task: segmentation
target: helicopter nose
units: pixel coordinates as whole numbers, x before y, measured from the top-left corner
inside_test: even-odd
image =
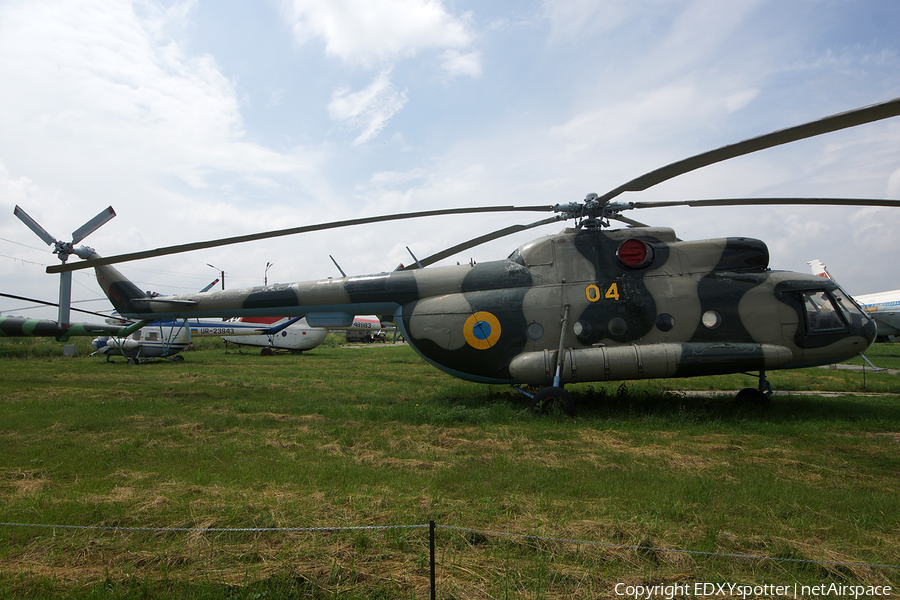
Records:
[[[866,341],[866,350],[874,343],[877,335],[877,327],[875,321],[870,317],[868,313],[864,313],[867,320],[854,333],[863,337]]]

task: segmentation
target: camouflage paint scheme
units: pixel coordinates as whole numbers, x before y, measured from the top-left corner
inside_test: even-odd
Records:
[[[96,336],[100,335],[113,336],[127,336],[146,325],[146,321],[133,324],[128,327],[96,324],[71,324],[65,327],[60,327],[57,321],[32,319],[17,317],[0,318],[0,337],[54,337],[59,341],[63,342],[74,336]]]
[[[95,267],[101,286],[120,314],[134,318],[224,317],[273,315],[305,316],[312,327],[343,327],[359,314],[392,315],[408,342],[427,362],[457,377],[477,382],[551,385],[559,351],[563,349],[561,383],[701,375],[812,366],[843,361],[867,349],[874,339],[876,326],[833,282],[807,274],[769,270],[766,244],[746,237],[680,242],[670,228],[637,227],[619,230],[573,228],[527,243],[504,260],[445,267],[435,267],[254,288],[150,298],[110,266]],[[831,321],[828,327],[817,329],[811,323],[824,311],[814,307],[816,298]],[[637,259],[621,259],[631,251],[638,253]]]

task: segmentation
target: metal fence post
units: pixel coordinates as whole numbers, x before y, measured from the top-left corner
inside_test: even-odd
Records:
[[[431,600],[436,600],[436,579],[435,572],[436,574],[435,559],[435,520],[430,520],[430,582]]]

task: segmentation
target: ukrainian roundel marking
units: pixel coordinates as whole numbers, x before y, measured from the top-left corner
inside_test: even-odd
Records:
[[[499,339],[501,332],[501,327],[499,321],[492,313],[483,311],[473,313],[467,320],[464,325],[464,336],[468,344],[476,349],[483,350],[491,348]]]

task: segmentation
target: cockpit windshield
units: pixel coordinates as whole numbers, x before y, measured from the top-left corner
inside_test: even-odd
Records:
[[[806,315],[807,332],[812,333],[846,331],[848,324],[854,328],[862,327],[868,318],[850,298],[839,289],[827,290],[810,290],[802,292],[803,301]]]
[[[850,325],[855,328],[862,327],[869,318],[861,309],[852,298],[848,296],[840,289],[831,290],[831,294],[836,301],[837,305]]]

